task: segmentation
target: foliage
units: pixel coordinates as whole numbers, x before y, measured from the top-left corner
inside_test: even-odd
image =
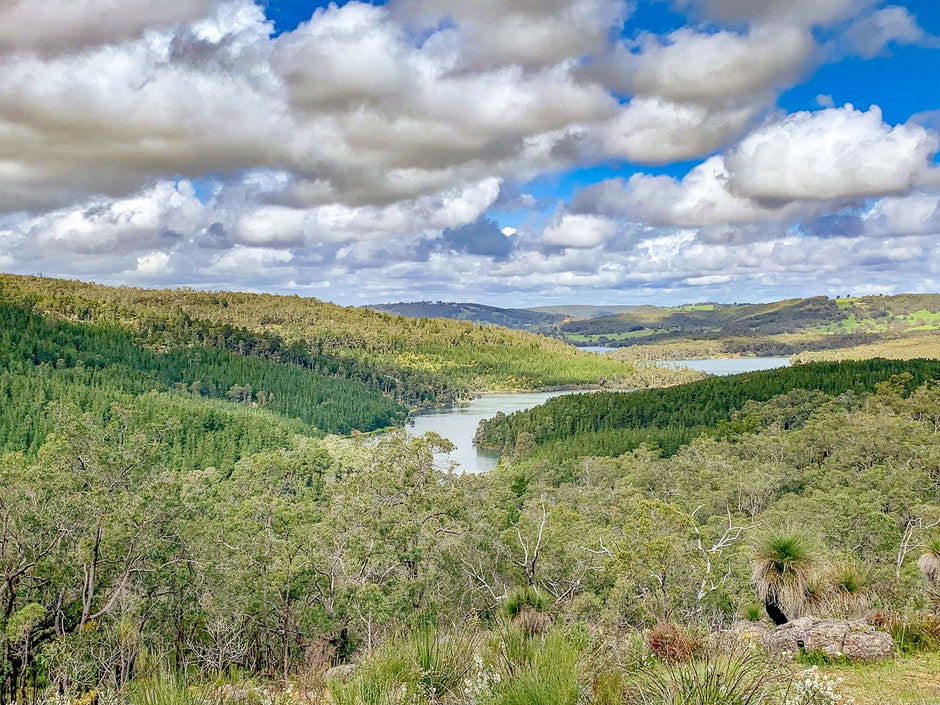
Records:
[[[580,455],[619,455],[646,443],[655,442],[670,454],[710,427],[715,427],[749,402],[765,401],[795,389],[817,390],[831,396],[849,391],[873,391],[877,384],[903,372],[912,376],[905,383],[909,389],[927,380],[940,377],[940,360],[908,361],[871,360],[845,363],[817,363],[774,370],[708,379],[667,389],[626,394],[611,392],[566,395],[529,410],[494,417],[481,423],[476,438],[481,446],[511,452],[522,433],[528,433],[537,447],[546,446],[547,452],[564,455],[567,449]]]
[[[310,298],[219,292],[172,291],[106,287],[87,283],[44,278],[1,275],[0,300],[32,309],[38,314],[85,324],[103,324],[121,328],[145,340],[149,347],[163,349],[210,348],[300,366],[326,376],[357,380],[379,394],[389,395],[408,407],[440,405],[487,391],[509,391],[547,387],[629,383],[634,369],[629,365],[577,350],[557,341],[524,332],[443,319],[410,319],[364,309],[342,307]]]
[[[751,579],[761,599],[782,609],[790,619],[799,616],[807,601],[807,592],[820,571],[818,552],[810,538],[790,527],[769,527],[760,532],[753,546]]]
[[[782,690],[781,677],[776,668],[755,652],[749,650],[724,653],[706,652],[701,659],[647,667],[641,674],[634,688],[634,692],[628,702],[645,705],[769,705],[779,702],[778,697]]]

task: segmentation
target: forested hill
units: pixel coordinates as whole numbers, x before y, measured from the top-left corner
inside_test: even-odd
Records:
[[[732,414],[749,403],[765,401],[798,390],[809,395],[807,403],[811,404],[813,391],[830,397],[849,392],[865,393],[890,380],[911,390],[916,386],[940,378],[940,360],[915,360],[907,361],[874,359],[862,361],[815,363],[727,377],[715,377],[662,390],[651,390],[632,393],[602,392],[558,397],[530,410],[496,417],[481,422],[476,439],[481,446],[502,451],[523,451],[546,446],[556,455],[583,455],[615,456],[629,451],[644,443],[657,445],[667,453],[672,453],[704,432],[730,420]]]
[[[635,371],[628,364],[577,351],[562,343],[531,334],[492,326],[482,327],[463,321],[412,319],[294,296],[181,290],[152,290],[122,287],[118,288],[48,278],[0,275],[0,301],[25,308],[39,316],[81,324],[108,324],[132,334],[138,343],[151,350],[170,350],[204,347],[304,368],[321,375],[359,381],[374,392],[411,407],[446,403],[478,392],[565,386],[629,383]]]
[[[758,304],[735,304],[703,303],[674,307],[643,306],[605,316],[569,321],[560,326],[560,336],[577,344],[601,343],[614,346],[640,346],[675,340],[719,340],[723,344],[705,352],[712,355],[741,353],[774,354],[794,354],[806,349],[824,349],[872,342],[881,337],[926,331],[940,328],[940,294],[903,294],[894,296],[847,297],[833,299],[823,296]]]
[[[378,304],[365,307],[376,311],[413,318],[442,318],[468,321],[479,324],[501,326],[520,330],[541,331],[565,320],[564,316],[524,309],[501,308],[473,303],[462,303],[421,301],[404,303]]]

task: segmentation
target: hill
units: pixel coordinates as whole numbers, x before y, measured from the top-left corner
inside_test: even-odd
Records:
[[[443,319],[412,319],[295,296],[183,290],[150,290],[35,277],[0,275],[0,302],[23,307],[39,316],[80,324],[108,324],[131,333],[145,348],[157,350],[187,349],[195,347],[223,349],[235,355],[257,357],[277,363],[304,367],[318,374],[359,381],[373,391],[411,408],[449,403],[482,392],[609,384],[637,385],[633,366],[580,351],[561,342],[521,331]]]
[[[472,303],[460,303],[423,301],[406,303],[378,304],[365,307],[380,312],[412,318],[442,318],[467,321],[483,325],[496,325],[520,330],[540,331],[563,321],[565,316],[525,309],[507,309]]]
[[[671,454],[694,438],[728,420],[731,413],[744,407],[748,402],[765,401],[797,390],[834,396],[847,392],[868,393],[895,375],[907,375],[910,387],[940,378],[940,360],[917,360],[907,361],[874,359],[862,361],[819,362],[772,370],[706,379],[660,390],[630,393],[602,392],[558,397],[530,410],[495,417],[481,422],[476,438],[478,445],[495,450],[517,452],[534,448],[546,450],[554,457],[613,456],[628,452],[644,443],[656,444],[665,452]]]
[[[633,348],[622,357],[638,359],[659,359],[671,357],[699,357],[738,354],[779,355],[866,345],[901,336],[929,334],[940,327],[940,294],[903,294],[895,296],[855,297],[832,299],[823,296],[758,304],[698,304],[676,307],[643,307],[609,316],[567,322],[559,327],[563,339],[578,345],[594,344]]]

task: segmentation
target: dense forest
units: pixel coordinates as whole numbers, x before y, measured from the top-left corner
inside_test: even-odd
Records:
[[[0,314],[0,703],[175,705],[432,705],[673,705],[677,704],[834,705],[845,691],[863,705],[931,703],[932,681],[909,676],[940,665],[940,360],[817,363],[648,391],[577,394],[483,425],[482,438],[509,451],[491,474],[462,476],[434,459],[449,443],[431,434],[417,439],[395,429],[375,436],[351,433],[400,423],[407,408],[445,400],[457,391],[542,381],[596,384],[613,371],[639,387],[653,375],[524,334],[460,323],[404,319],[285,297],[111,289],[72,282],[5,277]],[[869,620],[901,657],[861,671],[839,654],[802,649],[788,657],[755,640],[783,616]],[[866,673],[903,693],[888,701],[864,678]],[[410,355],[421,360],[422,376],[397,378]],[[825,674],[845,673],[844,686]]]
[[[876,385],[901,372],[909,376],[908,385],[915,386],[940,377],[940,360],[899,361],[874,359],[839,363],[815,363],[727,377],[715,377],[662,390],[651,390],[625,394],[610,392],[570,395],[553,399],[536,408],[483,421],[477,433],[477,442],[484,447],[505,451],[515,451],[520,444],[527,448],[549,444],[558,451],[583,455],[618,455],[634,449],[642,443],[655,443],[670,454],[707,429],[712,429],[749,402],[764,401],[796,390],[817,391],[830,396],[850,392],[874,391]]]
[[[46,278],[0,275],[0,301],[29,308],[35,313],[80,324],[107,324],[126,329],[151,349],[172,349],[196,346],[224,349],[234,353],[305,366],[321,374],[357,380],[411,408],[452,402],[481,392],[596,385],[646,386],[632,365],[579,351],[560,342],[523,332],[442,319],[413,319],[333,304],[307,298],[220,292],[118,288]]]
[[[377,311],[414,318],[444,318],[471,321],[478,324],[496,325],[515,329],[541,332],[564,320],[564,316],[525,309],[508,309],[472,303],[439,302],[405,302],[373,305],[366,307]]]

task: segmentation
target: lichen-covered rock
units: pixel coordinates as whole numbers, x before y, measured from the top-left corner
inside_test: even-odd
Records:
[[[781,653],[787,651],[797,653],[801,647],[808,651],[821,652],[832,658],[844,657],[854,661],[873,661],[893,657],[896,645],[890,635],[877,629],[863,620],[818,619],[813,617],[802,617],[768,631],[764,639],[764,647],[772,653]]]
[[[337,682],[346,683],[353,677],[357,668],[355,664],[345,664],[341,665],[335,666],[327,670],[325,674],[325,680],[328,682],[332,681]]]

